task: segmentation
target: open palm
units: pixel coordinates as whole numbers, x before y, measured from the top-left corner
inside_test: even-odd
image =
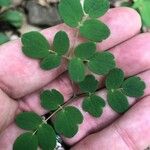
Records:
[[[138,75],[146,82],[146,89],[143,98],[135,104],[136,100],[132,98],[129,99],[131,105],[136,104],[126,113],[122,116],[120,116],[108,107],[106,107],[103,114],[100,118],[96,119],[90,116],[89,114],[82,111],[84,117],[84,121],[80,126],[78,133],[73,138],[69,139],[64,138],[65,142],[70,145],[77,144],[71,148],[77,150],[100,150],[98,149],[107,150],[130,150],[135,149],[144,150],[150,143],[150,121],[149,117],[150,111],[150,96],[149,98],[150,91],[150,33],[139,34],[141,26],[141,21],[139,15],[133,10],[129,8],[120,8],[110,9],[102,19],[109,27],[111,31],[111,36],[106,40],[98,44],[98,50],[108,50],[114,54],[118,66],[124,70],[126,76]],[[18,128],[14,123],[14,119],[17,114],[23,111],[33,111],[41,115],[45,114],[47,111],[40,107],[39,95],[39,91],[43,89],[56,89],[62,93],[67,101],[72,96],[73,92],[73,88],[66,71],[65,63],[60,67],[51,71],[44,71],[40,69],[38,61],[24,56],[21,49],[21,42],[18,40],[5,44],[0,47],[0,125],[0,150],[11,150],[15,139],[24,131]],[[54,36],[57,31],[62,30],[66,31],[68,34],[72,43],[74,42],[74,30],[62,24],[42,31],[42,32],[51,43]],[[82,100],[81,99],[71,104],[80,109]],[[99,95],[104,98],[106,97],[105,89],[99,90]],[[83,39],[79,38],[77,43],[81,42]]]

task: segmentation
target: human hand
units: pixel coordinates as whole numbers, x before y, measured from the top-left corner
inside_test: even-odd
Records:
[[[123,116],[118,120],[116,120],[119,116],[108,107],[106,107],[102,116],[98,119],[93,118],[83,111],[84,121],[80,128],[78,133],[71,139],[63,139],[70,145],[76,143],[84,137],[87,137],[71,149],[80,150],[80,149],[87,150],[99,150],[100,148],[104,150],[111,149],[117,150],[136,149],[145,149],[150,143],[149,139],[150,137],[149,129],[150,125],[149,114],[150,110],[148,110],[150,89],[150,76],[149,78],[150,60],[149,58],[150,54],[150,33],[135,35],[139,32],[141,25],[139,15],[133,10],[129,8],[116,8],[109,11],[102,19],[109,27],[111,31],[111,35],[109,38],[98,45],[98,50],[109,49],[114,55],[116,59],[118,67],[122,68],[127,76],[138,74],[146,83],[145,97],[133,107]],[[20,41],[14,41],[0,47],[0,85],[1,89],[0,94],[0,150],[11,150],[15,140],[23,131],[16,127],[15,123],[13,123],[15,115],[22,111],[33,111],[41,115],[47,112],[41,108],[39,102],[39,96],[37,91],[42,89],[53,88],[59,90],[64,96],[66,100],[70,98],[73,93],[73,89],[65,71],[65,65],[51,71],[44,71],[40,69],[37,61],[28,58],[22,54]],[[74,41],[73,35],[74,31],[68,27],[61,25],[44,30],[43,33],[48,39],[51,42],[55,34],[59,30],[65,30],[69,35],[71,41]],[[82,100],[82,99],[71,104],[79,108]],[[98,93],[103,97],[105,97],[105,89],[103,89]],[[136,99],[130,99],[132,105]],[[88,134],[98,131],[100,132],[91,135]],[[81,38],[77,41],[80,42]],[[122,43],[123,41],[127,42]],[[111,47],[115,48],[110,49]]]

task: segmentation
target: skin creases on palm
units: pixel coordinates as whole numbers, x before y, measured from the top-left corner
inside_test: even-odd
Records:
[[[84,118],[84,122],[80,125],[78,134],[70,139],[63,138],[66,143],[71,145],[76,143],[84,137],[87,136],[86,138],[74,147],[71,149],[97,149],[101,146],[104,150],[111,146],[112,149],[143,149],[148,145],[150,134],[147,129],[150,127],[150,121],[146,118],[150,110],[146,110],[150,102],[148,101],[149,97],[148,96],[150,92],[150,79],[149,75],[150,61],[149,57],[150,55],[150,33],[138,34],[141,27],[141,20],[139,15],[133,10],[129,8],[125,8],[115,8],[108,11],[102,19],[109,27],[111,31],[111,36],[106,40],[98,44],[98,50],[108,50],[114,54],[118,66],[124,70],[126,76],[137,75],[141,77],[146,82],[146,89],[144,94],[145,98],[144,98],[127,112],[121,119],[115,121],[119,116],[108,107],[106,107],[102,116],[97,119],[92,118],[90,115],[82,111]],[[60,68],[55,69],[51,71],[44,71],[40,69],[38,61],[25,57],[21,50],[21,45],[20,41],[14,41],[9,43],[5,44],[0,47],[0,88],[1,86],[0,96],[0,150],[11,150],[15,139],[23,132],[21,129],[17,128],[14,122],[15,115],[22,111],[33,111],[41,115],[47,112],[40,106],[38,90],[50,88],[58,89],[64,96],[66,101],[73,93],[73,88],[66,72],[65,73],[66,68],[65,61]],[[71,29],[62,24],[42,31],[42,32],[51,43],[56,32],[60,30],[64,30],[69,34],[70,40],[73,43],[74,30]],[[81,108],[82,99],[73,103],[76,107]],[[107,96],[104,88],[98,93],[104,98]],[[129,99],[131,105],[135,102],[135,99]],[[101,131],[92,135],[86,136],[96,131]],[[142,128],[143,124],[147,124],[148,127]],[[76,43],[83,41],[80,37]],[[107,127],[106,126],[114,121],[114,123]],[[131,125],[131,121],[133,121],[134,125]],[[144,133],[146,133],[146,137],[144,137]],[[141,120],[141,115],[143,116]],[[109,144],[105,144],[109,142]]]

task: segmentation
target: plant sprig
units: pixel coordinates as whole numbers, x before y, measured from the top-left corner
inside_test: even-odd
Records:
[[[143,96],[145,87],[145,83],[138,77],[130,77],[125,79],[123,71],[116,67],[115,57],[109,51],[98,52],[96,48],[97,43],[109,37],[110,31],[108,27],[97,18],[100,17],[106,13],[109,7],[109,0],[84,0],[83,7],[79,0],[61,0],[59,6],[60,15],[66,24],[76,29],[81,36],[88,40],[77,45],[73,43],[73,49],[70,44],[69,37],[65,31],[61,31],[57,32],[51,45],[48,40],[39,32],[30,32],[23,35],[21,40],[22,42],[22,52],[28,57],[39,60],[41,69],[50,70],[58,67],[61,65],[62,59],[67,59],[67,69],[70,78],[73,83],[78,85],[81,92],[85,97],[82,103],[82,109],[93,117],[99,117],[103,114],[104,107],[108,104],[112,109],[118,113],[123,113],[129,109],[129,104],[127,98],[127,96],[139,98]],[[16,123],[19,127],[28,131],[17,138],[14,144],[13,150],[36,150],[38,146],[43,150],[53,150],[56,145],[56,134],[62,135],[68,138],[75,136],[78,131],[80,125],[83,121],[84,117],[79,109],[74,106],[67,105],[74,100],[79,99],[79,95],[75,98],[70,99],[69,101],[65,102],[62,94],[54,88],[50,90],[45,90],[40,93],[41,106],[45,109],[51,112],[49,117],[43,120],[40,116],[33,112],[23,112],[16,117]],[[99,81],[96,79],[95,75],[106,76],[105,85],[107,89],[107,101],[98,95],[97,91],[100,87]],[[52,125],[47,124],[48,119],[52,119]]]
[[[14,144],[13,149],[16,150],[20,150],[20,148],[23,150],[29,149],[30,150],[36,150],[38,146],[38,145],[44,150],[50,150],[55,148],[56,144],[56,135],[55,131],[60,134],[62,134],[68,138],[72,137],[77,133],[78,129],[78,125],[82,123],[83,121],[83,117],[80,111],[75,107],[71,106],[67,106],[69,102],[73,99],[71,99],[64,103],[64,99],[62,94],[58,91],[54,89],[50,90],[52,91],[46,90],[44,91],[40,94],[41,104],[45,109],[50,110],[54,110],[52,114],[46,119],[40,118],[42,117],[33,112],[24,112],[20,114],[16,117],[16,122],[17,126],[25,130],[28,130],[28,132],[24,133],[17,138]],[[50,125],[46,123],[52,118],[54,118],[53,124],[54,128]],[[55,98],[57,98],[57,101],[54,101]],[[66,126],[66,122],[67,120],[67,124]]]

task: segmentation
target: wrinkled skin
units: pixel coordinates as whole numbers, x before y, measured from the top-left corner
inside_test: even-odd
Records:
[[[146,89],[143,98],[137,101],[133,98],[129,98],[130,105],[135,105],[128,110],[123,116],[120,116],[109,107],[104,108],[103,114],[100,118],[96,119],[81,110],[84,116],[84,121],[79,127],[79,131],[73,138],[69,139],[63,138],[66,143],[70,145],[72,150],[100,150],[98,149],[107,150],[144,150],[150,143],[150,116],[150,69],[150,33],[140,34],[141,22],[140,16],[133,10],[129,8],[125,8],[115,8],[108,11],[106,15],[101,18],[109,27],[111,31],[111,36],[103,42],[98,44],[97,49],[100,51],[109,49],[110,52],[114,54],[117,62],[117,66],[123,69],[126,76],[137,75],[141,77],[146,82]],[[39,100],[39,92],[44,89],[49,89],[54,88],[60,91],[64,96],[66,100],[70,98],[73,93],[73,88],[66,72],[65,73],[66,68],[65,61],[62,66],[51,71],[44,71],[39,68],[39,61],[28,58],[22,54],[21,47],[21,42],[18,40],[2,45],[0,48],[0,122],[0,150],[12,150],[12,147],[15,140],[23,131],[16,126],[14,122],[14,119],[17,114],[23,111],[33,111],[41,115],[45,114],[47,111],[41,108]],[[56,32],[60,30],[66,31],[69,35],[72,45],[74,40],[74,30],[62,24],[42,31],[42,32],[51,43]],[[71,104],[81,109],[81,105],[82,99],[80,99]],[[106,98],[106,92],[104,87],[98,94],[104,98]],[[84,41],[80,37],[77,42],[78,43]],[[104,79],[100,78],[101,82]]]

